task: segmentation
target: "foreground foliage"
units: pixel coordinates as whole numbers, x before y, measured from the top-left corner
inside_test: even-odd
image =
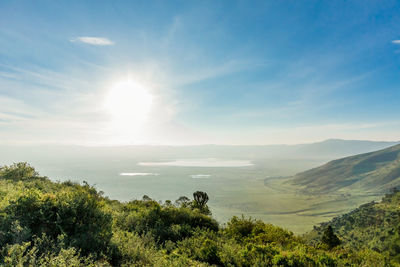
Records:
[[[324,229],[329,225],[341,240],[344,248],[358,250],[366,248],[386,257],[392,259],[392,262],[400,263],[400,193],[397,189],[393,189],[391,193],[385,195],[380,203],[373,202],[362,205],[358,208],[351,212],[335,218],[329,222],[321,224],[319,227],[314,227],[313,231],[306,235],[311,244],[317,244],[321,238]]]
[[[399,225],[393,225],[393,235],[375,243],[386,243],[394,252],[384,253],[385,245],[381,248],[375,249],[366,240],[349,242],[353,238],[343,237],[344,232],[333,223],[322,242],[317,230],[312,244],[284,229],[250,218],[234,217],[222,228],[210,215],[210,211],[207,205],[208,195],[203,192],[195,192],[193,201],[186,197],[180,197],[174,204],[170,201],[161,204],[146,196],[141,200],[134,200],[126,203],[110,200],[86,183],[82,185],[70,182],[57,183],[40,176],[31,166],[25,163],[20,163],[0,168],[0,264],[4,266],[208,266],[212,265],[219,266],[388,266],[396,264],[398,252]],[[398,217],[400,194],[395,193],[387,196],[380,205],[382,210]],[[339,238],[343,241],[341,245],[332,230],[338,231]],[[383,222],[391,224],[386,217],[382,215]],[[376,223],[375,232],[381,226]],[[393,209],[396,202],[397,210]]]

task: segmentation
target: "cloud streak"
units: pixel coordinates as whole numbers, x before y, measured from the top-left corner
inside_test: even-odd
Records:
[[[393,40],[392,42],[393,44],[397,44],[400,45],[400,40]]]
[[[115,43],[107,38],[101,37],[91,37],[86,36],[82,37],[77,37],[70,40],[72,42],[79,42],[96,46],[110,46],[115,44]]]

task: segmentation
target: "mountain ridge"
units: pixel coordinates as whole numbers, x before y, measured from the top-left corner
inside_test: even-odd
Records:
[[[226,157],[227,154],[231,157],[240,158],[246,157],[250,159],[263,158],[315,158],[327,160],[373,151],[391,146],[399,143],[398,142],[357,140],[329,139],[323,141],[311,143],[287,145],[283,144],[269,145],[200,145],[178,146],[148,145],[108,146],[92,146],[58,145],[26,146],[8,146],[0,145],[0,160],[6,161],[11,159],[15,161],[31,161],[42,157],[42,155],[50,155],[52,159],[54,155],[71,157],[82,156],[94,158],[101,156],[118,155],[124,156],[135,155],[166,158],[189,157]]]
[[[302,191],[310,193],[326,193],[336,191],[359,191],[381,193],[393,187],[400,185],[400,143],[393,146],[373,152],[355,155],[331,161],[319,167],[308,170],[297,174],[293,177],[292,182],[294,185],[301,186]]]

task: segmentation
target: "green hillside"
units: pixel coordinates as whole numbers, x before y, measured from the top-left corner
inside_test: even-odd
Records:
[[[322,224],[306,235],[311,244],[316,244],[320,241],[324,230],[329,224],[342,242],[342,247],[359,250],[367,248],[392,258],[397,262],[400,262],[400,192],[394,189],[394,192],[385,196],[380,203],[373,202],[363,205],[351,212],[335,218],[328,222]]]
[[[389,255],[367,248],[355,249],[332,245],[327,237],[323,244],[310,245],[303,239],[284,229],[256,220],[234,217],[225,225],[221,226],[211,216],[207,205],[208,195],[203,192],[195,192],[192,199],[183,196],[174,202],[159,203],[146,196],[141,200],[134,200],[124,203],[109,199],[92,187],[85,183],[81,185],[70,182],[57,183],[40,176],[33,167],[24,162],[0,168],[0,266],[7,266],[391,266],[396,264]]]
[[[396,145],[385,149],[377,151],[344,158],[332,161],[320,167],[309,170],[295,175],[292,181],[293,184],[301,187],[305,192],[312,193],[345,192],[381,193],[400,184],[400,145]]]

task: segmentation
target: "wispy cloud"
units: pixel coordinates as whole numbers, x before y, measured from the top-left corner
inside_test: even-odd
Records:
[[[77,37],[69,40],[72,42],[79,42],[97,46],[110,46],[115,44],[115,43],[107,38],[101,37],[90,37],[87,36],[83,37]]]
[[[79,138],[86,136],[88,141],[79,144],[90,144],[98,140],[103,140],[106,124],[106,119],[98,103],[102,102],[102,96],[100,86],[93,83],[93,79],[89,78],[90,71],[83,76],[66,72],[62,73],[44,68],[27,66],[23,68],[0,64],[0,144],[47,143],[79,143]],[[93,71],[100,76],[101,71],[95,67]]]
[[[393,40],[392,43],[395,44],[399,44],[400,46],[400,40]]]

